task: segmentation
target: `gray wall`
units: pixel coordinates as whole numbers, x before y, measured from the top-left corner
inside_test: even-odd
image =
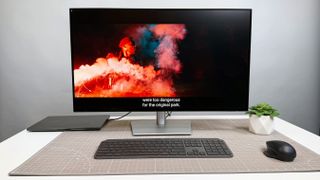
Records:
[[[281,113],[280,117],[314,133],[318,133],[320,125],[319,117],[320,113],[319,83],[320,43],[320,0],[270,0],[250,1],[238,0],[230,1],[191,0],[132,1],[134,0],[120,1],[96,0],[86,1],[76,0],[72,1],[62,0],[30,0],[26,1],[10,0],[0,0],[0,141],[13,135],[44,117],[49,115],[72,114],[71,73],[68,9],[70,7],[172,7],[253,8],[251,81],[250,88],[250,104],[266,101],[279,108]]]

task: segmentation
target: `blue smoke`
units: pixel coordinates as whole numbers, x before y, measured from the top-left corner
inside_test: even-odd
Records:
[[[159,40],[154,37],[152,32],[149,29],[156,25],[152,24],[149,24],[151,25],[147,25],[147,28],[145,28],[143,33],[139,40],[139,44],[141,49],[140,48],[140,53],[145,57],[143,58],[150,59],[154,59],[156,54],[155,55],[155,50],[159,45],[160,44]]]

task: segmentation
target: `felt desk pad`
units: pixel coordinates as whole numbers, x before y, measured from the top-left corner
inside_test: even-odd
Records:
[[[95,152],[101,141],[108,139],[127,138],[159,138],[159,136],[132,136],[130,125],[130,121],[116,121],[108,123],[101,131],[92,131],[64,132],[14,170],[10,172],[10,175],[24,176],[33,175],[50,175],[54,176],[81,175],[92,175],[157,174],[199,173],[239,173],[268,172],[289,172],[320,171],[320,155],[317,154],[278,132],[274,132],[270,136],[255,135],[248,131],[248,119],[240,120],[196,120],[192,121],[192,129],[193,131],[191,136],[160,136],[160,138],[181,137],[186,138],[190,137],[195,138],[220,138],[224,140],[232,151],[234,156],[233,158],[172,158],[132,159],[111,159],[97,160],[93,158]],[[263,153],[266,147],[266,141],[270,140],[283,140],[293,145],[297,153],[296,159],[292,162],[284,162],[274,159],[266,157]]]

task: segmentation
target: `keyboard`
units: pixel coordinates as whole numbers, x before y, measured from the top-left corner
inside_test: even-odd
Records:
[[[231,151],[223,140],[216,138],[167,138],[163,139],[157,138],[144,138],[142,139],[111,139],[102,141],[97,150],[94,156],[95,159],[123,159],[146,158],[230,158],[234,156]]]

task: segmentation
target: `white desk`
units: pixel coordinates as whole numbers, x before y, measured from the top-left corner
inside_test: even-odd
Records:
[[[196,178],[204,180],[237,180],[241,179],[246,180],[250,179],[269,180],[283,179],[294,180],[320,180],[320,172],[296,173],[250,173],[218,174],[201,174],[197,175],[193,174],[167,175],[124,175],[102,176],[37,176],[11,177],[7,174],[12,170],[17,167],[35,153],[60,134],[60,132],[49,132],[33,133],[23,130],[23,131],[0,143],[0,180],[14,179],[43,180],[68,180],[73,179],[82,180],[86,179],[95,180],[105,179],[112,180],[130,180],[134,179],[145,180],[169,180],[174,179],[193,180]],[[280,119],[276,118],[275,121],[275,129],[285,135],[317,153],[320,154],[320,137],[305,130]],[[171,119],[232,119],[245,118],[248,116],[237,115],[239,116],[175,116],[169,118]],[[125,118],[126,120],[147,119],[153,118],[154,117],[148,116],[139,117],[137,116],[130,116]]]

